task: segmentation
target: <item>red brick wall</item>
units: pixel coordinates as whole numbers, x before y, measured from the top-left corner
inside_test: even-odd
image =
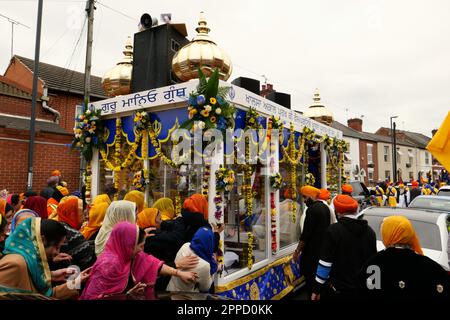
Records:
[[[14,58],[14,59],[9,65],[5,72],[4,76],[13,81],[17,83],[23,87],[28,88],[31,90],[33,82],[33,74],[32,70],[28,69],[25,65],[18,60],[19,59]],[[43,91],[43,83],[41,79],[38,79],[38,95],[42,97]]]
[[[31,107],[32,105],[31,100],[25,99],[27,98],[22,98],[0,94],[0,113],[22,116],[27,117],[31,117]],[[42,107],[41,102],[37,102],[36,109],[36,118],[41,119],[50,120],[50,121],[54,120],[54,116],[49,112],[45,111]]]
[[[64,179],[68,183],[68,187],[70,191],[78,190],[79,178],[79,168],[80,160],[79,153],[72,151],[65,145],[71,143],[71,136],[38,133],[35,140],[56,143],[59,145],[35,143],[33,169],[34,169],[33,180],[33,190],[38,192],[46,186],[46,182],[53,170],[57,169],[61,171]],[[3,164],[0,167],[0,190],[5,188],[12,192],[25,192],[27,183],[28,147],[28,132],[9,129],[0,128],[0,161]],[[4,140],[10,138],[26,141],[18,141]]]
[[[81,104],[83,100],[82,96],[72,95],[59,92],[53,92],[49,91],[49,100],[48,105],[53,108],[59,111],[61,115],[60,122],[60,126],[65,129],[67,133],[73,134],[73,129],[75,122],[75,113],[77,104]]]

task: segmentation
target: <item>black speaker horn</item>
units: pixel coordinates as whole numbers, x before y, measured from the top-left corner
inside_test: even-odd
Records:
[[[157,25],[158,24],[158,20],[147,13],[145,13],[140,17],[139,31],[142,31],[150,28]]]

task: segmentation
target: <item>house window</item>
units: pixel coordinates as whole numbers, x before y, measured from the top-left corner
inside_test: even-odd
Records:
[[[387,162],[389,161],[389,146],[384,146],[384,161]]]
[[[400,150],[400,148],[397,148],[397,163],[401,163],[401,157],[403,154]]]
[[[367,144],[367,156],[368,164],[372,164],[373,162],[373,145],[371,144]]]
[[[413,156],[412,149],[408,149],[408,162],[409,166],[407,167],[411,167],[413,162]]]
[[[372,168],[368,168],[368,179],[371,184],[374,180],[374,169]]]
[[[390,172],[391,171],[387,170],[385,172],[385,178],[386,180],[390,180]]]
[[[425,164],[428,165],[429,165],[429,161],[430,161],[429,157],[429,153],[427,152],[425,152]]]

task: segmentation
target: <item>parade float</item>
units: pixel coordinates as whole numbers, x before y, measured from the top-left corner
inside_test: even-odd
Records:
[[[87,200],[103,192],[107,183],[112,182],[120,192],[138,189],[144,192],[148,207],[161,197],[169,197],[174,200],[177,215],[180,214],[183,201],[192,194],[199,193],[207,197],[209,205],[209,222],[217,224],[225,224],[221,237],[218,260],[222,270],[215,277],[216,293],[233,299],[252,300],[280,299],[303,281],[298,264],[291,259],[300,235],[299,222],[303,207],[299,188],[305,184],[340,189],[344,153],[347,147],[339,131],[226,81],[231,73],[231,62],[225,58],[221,59],[222,64],[208,64],[208,59],[202,58],[202,65],[190,64],[191,79],[187,81],[153,89],[116,96],[90,104],[79,118],[75,131],[74,147],[80,148],[88,163],[85,178]],[[215,45],[209,38],[205,20],[201,19],[198,30],[199,34],[189,45],[192,53],[192,46]],[[180,61],[185,53],[182,48],[174,58],[173,71],[183,73]],[[207,129],[212,129],[231,139],[212,139]],[[191,153],[180,155],[179,147],[187,142]],[[110,71],[106,83],[114,83]],[[200,143],[195,137],[200,129]]]

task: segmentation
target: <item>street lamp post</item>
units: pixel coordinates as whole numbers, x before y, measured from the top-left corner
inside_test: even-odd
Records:
[[[398,118],[398,116],[391,116],[390,119],[390,127],[392,154],[392,174],[391,176],[393,180],[393,182],[396,182],[397,175],[396,172],[397,168],[396,167],[396,146],[394,134],[393,125],[393,119]]]

